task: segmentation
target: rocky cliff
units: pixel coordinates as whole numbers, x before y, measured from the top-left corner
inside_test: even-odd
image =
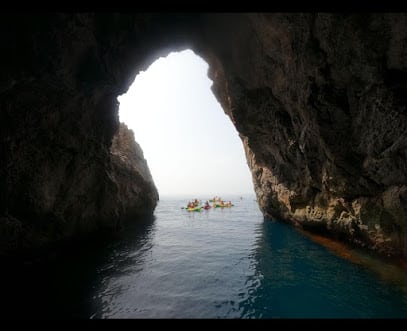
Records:
[[[237,14],[173,14],[142,15],[107,14],[9,15],[0,22],[2,46],[2,74],[0,78],[0,145],[2,157],[0,167],[0,208],[3,245],[21,245],[19,233],[33,233],[40,230],[45,240],[92,229],[105,225],[113,227],[132,205],[154,207],[156,196],[151,185],[145,190],[140,183],[151,183],[150,178],[129,175],[135,171],[123,155],[114,151],[114,135],[119,128],[116,97],[125,92],[139,70],[143,70],[157,58],[172,51],[191,48],[210,64],[209,75],[214,80],[213,91],[239,132],[244,144],[259,204],[264,214],[355,243],[388,255],[407,255],[407,118],[406,106],[407,72],[407,14],[303,14],[299,13]],[[134,202],[134,194],[140,197],[150,196],[149,202]]]
[[[127,128],[124,123],[120,123],[119,129],[112,141],[111,152],[112,169],[111,178],[116,184],[118,190],[110,200],[115,202],[115,207],[120,209],[119,215],[136,216],[141,214],[150,213],[155,209],[159,196],[152,177],[149,170],[147,162],[144,158],[142,149],[135,140],[133,131]]]
[[[0,182],[0,254],[6,254],[20,250],[26,250],[60,242],[100,230],[117,229],[125,218],[135,214],[153,213],[158,197],[148,169],[143,169],[141,149],[122,140],[130,135],[119,129],[117,96],[121,85],[129,86],[127,81],[117,85],[116,80],[125,59],[115,58],[115,68],[105,69],[109,59],[103,49],[109,47],[102,29],[103,14],[97,23],[92,15],[51,15],[18,15],[1,18],[1,38],[4,48],[2,54],[2,74],[0,80],[0,146],[1,151]]]
[[[224,16],[218,20],[212,18],[211,28],[221,31],[216,38],[222,38],[225,42],[216,44],[217,59],[212,66],[215,91],[242,137],[260,206],[265,215],[292,222],[307,229],[333,235],[344,240],[373,249],[388,255],[407,255],[407,113],[406,109],[407,69],[407,16],[403,14],[342,15],[332,14],[273,14],[242,15],[235,17]],[[228,31],[218,29],[224,19],[229,21]],[[229,30],[233,31],[233,37],[227,38]]]

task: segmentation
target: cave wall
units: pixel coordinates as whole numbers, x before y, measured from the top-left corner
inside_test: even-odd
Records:
[[[135,141],[134,132],[127,127],[124,123],[120,123],[119,129],[113,138],[110,150],[111,154],[112,170],[110,174],[112,181],[116,182],[117,190],[112,197],[107,200],[115,204],[114,208],[119,208],[121,214],[130,217],[134,214],[136,216],[141,213],[148,213],[154,210],[159,197],[158,192],[156,188],[146,160],[144,159],[143,152],[139,144]]]
[[[239,132],[243,141],[260,207],[266,216],[288,221],[307,229],[324,233],[377,251],[386,255],[407,255],[407,113],[406,109],[407,75],[407,16],[403,14],[282,14],[268,14],[230,15],[211,19],[210,29],[214,28],[213,35],[225,42],[216,44],[212,51],[218,55],[213,62],[211,75],[215,82],[214,91]],[[219,29],[226,19],[229,23],[228,29]]]
[[[119,128],[117,95],[124,93],[137,73],[136,63],[141,63],[140,57],[147,60],[148,43],[144,43],[144,52],[141,56],[138,42],[145,31],[149,29],[149,16],[129,16],[82,14],[76,15],[66,14],[27,15],[22,14],[1,17],[2,73],[0,80],[0,146],[1,150],[0,185],[0,255],[44,246],[103,229],[117,229],[125,218],[139,214],[152,213],[158,200],[155,187],[149,176],[143,179],[135,173],[141,167],[119,162],[130,158],[121,157],[118,142],[111,150],[113,138]],[[138,173],[144,177],[148,169]]]
[[[259,204],[265,216],[278,218],[315,231],[324,232],[388,255],[407,255],[407,179],[406,150],[407,14],[303,14],[299,13],[173,14],[79,14],[9,15],[0,22],[2,45],[2,75],[0,79],[0,145],[2,156],[0,170],[0,209],[3,246],[30,246],[37,242],[93,230],[101,226],[116,227],[119,219],[132,209],[126,201],[136,201],[130,192],[143,192],[140,182],[147,183],[151,203],[134,202],[134,206],[147,205],[146,210],[152,211],[158,198],[150,180],[128,182],[129,175],[138,168],[128,165],[129,160],[112,150],[113,137],[119,129],[117,96],[125,92],[140,69],[144,70],[157,58],[173,51],[191,48],[210,64],[209,75],[214,81],[213,91],[236,127],[243,141]]]

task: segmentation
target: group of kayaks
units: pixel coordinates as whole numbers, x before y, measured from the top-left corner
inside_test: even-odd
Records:
[[[206,201],[203,205],[201,205],[201,201],[197,199],[195,199],[191,201],[187,204],[187,207],[182,207],[182,209],[184,209],[188,211],[189,212],[199,212],[203,210],[208,210],[212,208],[229,208],[235,205],[231,203],[231,201],[226,202],[219,197],[214,197],[213,199],[207,200]],[[210,203],[211,201],[212,205]]]

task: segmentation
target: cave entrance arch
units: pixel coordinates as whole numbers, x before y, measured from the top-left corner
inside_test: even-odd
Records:
[[[165,57],[158,58],[146,70],[139,73],[127,92],[118,97],[120,104],[119,113],[120,121],[134,131],[135,139],[142,149],[160,196],[172,195],[211,196],[215,195],[254,194],[250,171],[244,154],[243,145],[233,124],[223,110],[210,89],[212,84],[207,74],[209,66],[204,60],[189,49],[184,50],[170,53]]]

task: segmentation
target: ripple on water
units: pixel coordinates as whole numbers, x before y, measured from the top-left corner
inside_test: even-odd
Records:
[[[352,318],[359,317],[378,318],[407,317],[407,278],[405,270],[358,252],[324,246],[322,238],[318,243],[286,224],[275,222],[265,221],[253,199],[235,200],[236,206],[226,210],[215,209],[200,213],[188,213],[179,207],[185,205],[185,200],[168,199],[160,201],[155,212],[155,219],[146,221],[138,226],[131,226],[117,239],[94,246],[78,255],[42,269],[36,277],[16,277],[3,284],[3,301],[8,303],[6,313],[21,312],[21,302],[18,298],[24,298],[24,307],[29,307],[34,315],[40,312],[53,316],[75,316],[91,318],[305,318]]]

